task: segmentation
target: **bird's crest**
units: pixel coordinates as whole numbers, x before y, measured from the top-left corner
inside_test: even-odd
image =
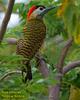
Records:
[[[34,4],[29,10],[27,17],[28,20],[30,16],[35,9],[37,9],[37,8]]]
[[[35,10],[39,7],[45,8],[45,6],[41,5],[36,5],[38,6],[34,5],[29,9],[27,16],[28,21],[30,17],[30,16],[33,12]]]

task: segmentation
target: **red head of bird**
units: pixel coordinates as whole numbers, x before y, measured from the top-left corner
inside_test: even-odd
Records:
[[[46,8],[47,7],[40,5],[41,6],[37,6],[33,5],[29,10],[28,14],[27,15],[27,20],[36,19],[34,18],[41,19],[42,19],[45,14],[52,9],[56,7],[55,6]]]

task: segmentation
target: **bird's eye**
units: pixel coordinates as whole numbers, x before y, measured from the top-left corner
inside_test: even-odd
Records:
[[[45,8],[41,7],[40,6],[40,10],[43,10]]]

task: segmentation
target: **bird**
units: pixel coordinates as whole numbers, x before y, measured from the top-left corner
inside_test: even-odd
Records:
[[[23,37],[18,40],[17,42],[17,46],[16,53],[19,55],[23,56],[25,59],[21,62],[26,66],[22,67],[22,71],[23,81],[26,83],[27,80],[32,80],[32,74],[31,67],[30,63],[32,59],[37,53],[41,47],[44,42],[46,35],[46,24],[45,26],[44,21],[43,19],[44,15],[54,8],[56,7],[54,6],[46,7],[42,5],[33,5],[29,10],[27,14],[26,21],[26,23],[23,29]],[[27,74],[24,76],[23,73]]]

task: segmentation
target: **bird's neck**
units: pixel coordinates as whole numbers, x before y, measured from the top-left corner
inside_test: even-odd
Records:
[[[35,21],[39,21],[43,22],[43,19],[37,18],[33,18],[31,19],[26,21],[28,22]]]
[[[37,24],[39,26],[40,25],[44,25],[44,23],[43,19],[30,19],[32,20],[28,20],[27,23],[29,25],[35,27],[33,26],[37,27]]]

